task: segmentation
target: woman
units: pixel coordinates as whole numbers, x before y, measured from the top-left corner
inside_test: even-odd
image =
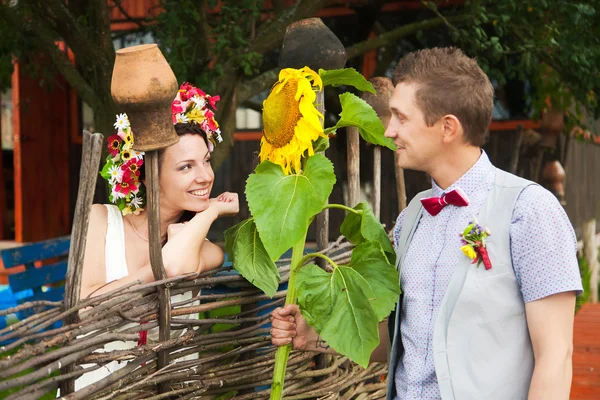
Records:
[[[190,273],[198,273],[216,268],[222,265],[224,257],[221,249],[206,239],[210,226],[218,217],[235,214],[239,211],[238,194],[226,192],[213,199],[209,198],[214,179],[214,175],[210,162],[210,154],[220,137],[220,131],[209,104],[213,108],[219,96],[212,97],[186,83],[181,86],[172,106],[175,129],[180,138],[179,142],[159,152],[160,216],[160,232],[163,245],[162,249],[163,263],[168,278]],[[98,295],[135,281],[146,283],[155,281],[150,265],[147,214],[143,209],[145,201],[143,154],[132,150],[134,137],[125,114],[120,114],[114,126],[119,132],[109,138],[109,156],[101,175],[109,181],[111,205],[92,205],[82,277],[81,298]],[[123,367],[125,363],[115,361],[84,375],[76,381],[76,389],[86,386]],[[115,342],[105,345],[104,351],[127,349],[136,346],[134,342]],[[172,298],[173,303],[191,299],[192,293],[188,292]],[[157,333],[155,329],[149,331],[150,341]]]

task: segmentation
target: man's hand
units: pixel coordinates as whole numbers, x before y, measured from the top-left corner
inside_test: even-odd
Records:
[[[274,346],[283,346],[292,343],[294,349],[299,350],[314,350],[315,345],[319,338],[318,334],[307,323],[300,311],[298,306],[294,304],[289,304],[281,308],[276,308],[272,313],[272,318],[271,341]]]
[[[239,204],[238,193],[224,192],[217,197],[210,199],[210,207],[215,208],[218,212],[218,217],[225,216],[229,216],[236,215],[239,211]]]

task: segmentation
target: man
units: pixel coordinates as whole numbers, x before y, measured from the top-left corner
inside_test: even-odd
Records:
[[[432,178],[432,189],[416,196],[398,218],[394,231],[402,295],[396,311],[380,327],[381,343],[371,357],[371,361],[385,361],[387,352],[390,365],[388,381],[388,399],[492,399],[505,400],[568,399],[570,390],[573,321],[576,293],[582,290],[576,256],[576,238],[567,216],[554,196],[538,185],[496,169],[481,149],[486,137],[493,107],[493,88],[488,78],[474,61],[455,48],[435,48],[410,53],[399,62],[394,72],[394,92],[389,104],[393,114],[385,134],[396,142],[399,167],[427,172]],[[288,305],[273,312],[272,343],[279,346],[292,342],[295,349],[332,352],[302,317],[297,306]],[[489,262],[475,264],[463,253],[460,235],[473,220],[491,233],[484,243]]]
[[[390,103],[392,116],[385,134],[396,142],[399,167],[424,171],[432,177],[432,189],[416,196],[398,218],[394,233],[402,295],[396,311],[380,327],[381,343],[371,357],[372,361],[383,361],[389,353],[388,399],[498,400],[539,399],[568,399],[570,390],[573,318],[576,293],[582,289],[576,257],[576,238],[565,212],[552,194],[538,185],[496,169],[481,149],[486,137],[493,107],[493,87],[477,63],[455,48],[434,48],[411,53],[400,60],[393,74],[395,88]],[[331,352],[302,317],[297,306],[288,306],[273,311],[272,343],[276,345],[291,343],[297,349]],[[460,235],[474,219],[491,234],[477,250],[490,256],[483,265],[473,264],[461,249],[464,244]]]

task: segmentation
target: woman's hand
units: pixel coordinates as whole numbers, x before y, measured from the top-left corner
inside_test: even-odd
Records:
[[[239,204],[238,193],[224,192],[217,197],[210,199],[210,207],[218,211],[218,216],[229,216],[236,215],[239,211]]]

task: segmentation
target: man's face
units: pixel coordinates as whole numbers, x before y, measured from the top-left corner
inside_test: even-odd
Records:
[[[441,125],[441,121],[437,121],[432,127],[428,127],[425,122],[423,113],[416,104],[415,96],[418,86],[413,83],[399,83],[395,88],[390,100],[391,118],[384,136],[391,138],[398,147],[396,151],[398,165],[403,168],[428,172],[435,163],[436,155],[439,155],[442,149],[443,129]]]

